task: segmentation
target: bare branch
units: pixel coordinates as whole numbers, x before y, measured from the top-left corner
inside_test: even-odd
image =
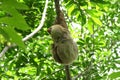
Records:
[[[9,48],[9,46],[5,46],[1,53],[0,52],[0,57],[2,57]]]
[[[65,65],[65,70],[66,76],[66,80],[72,80],[70,72],[70,68],[69,65]]]
[[[22,41],[26,41],[36,34],[42,27],[44,23],[47,9],[48,5],[48,0],[46,0],[45,6],[42,16],[42,18],[40,22],[38,27],[31,33],[24,38],[23,37]],[[2,50],[0,54],[0,58],[6,53],[9,48],[16,46],[17,45],[13,44],[10,46],[5,46],[3,50]]]

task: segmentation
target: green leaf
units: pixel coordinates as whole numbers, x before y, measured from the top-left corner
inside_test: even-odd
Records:
[[[82,17],[82,27],[85,23],[86,25],[86,16],[84,15],[81,16]],[[80,17],[80,16],[79,16],[79,17]]]
[[[77,11],[80,11],[76,8],[72,10],[71,15],[76,15],[76,17],[79,12]],[[80,14],[79,13],[79,15],[80,15]]]
[[[72,5],[70,4],[69,5],[67,4],[68,6],[65,6],[68,7],[68,16],[76,15],[78,13],[79,10],[78,9],[75,4],[72,4]],[[69,3],[73,3],[73,1],[70,1]],[[68,6],[69,6],[69,7]]]
[[[25,5],[25,4],[18,2],[15,0],[2,0],[2,3],[0,7],[1,8],[7,10],[5,9],[13,8],[17,9],[28,10],[29,9],[28,6]],[[13,7],[10,7],[11,6]]]
[[[28,30],[29,28],[24,19],[20,14],[18,14],[12,17],[6,17],[0,18],[0,22],[6,24],[10,26],[15,27],[18,29],[23,30]]]
[[[5,38],[6,40],[10,41],[9,38],[8,34],[1,28],[1,25],[0,27],[0,34],[2,34]]]
[[[9,40],[13,43],[14,43],[23,48],[25,48],[25,46],[22,40],[22,37],[19,35],[17,33],[13,28],[9,27],[4,27],[3,30],[5,34],[6,32],[7,36],[9,36]],[[8,38],[8,37],[4,37],[7,38]]]
[[[95,17],[91,17],[92,20],[97,24],[101,26],[102,26],[102,22],[97,18]]]
[[[91,34],[93,34],[93,24],[90,18],[88,21],[87,27]]]
[[[66,7],[69,8],[73,5],[74,1],[73,0],[69,0],[71,1],[67,2]]]
[[[78,39],[80,40],[76,43],[82,46],[85,44],[84,40],[80,39]]]
[[[5,39],[3,35],[0,34],[0,43],[4,44],[5,43]]]
[[[24,17],[16,10],[19,9],[27,9],[27,6],[23,4],[19,3],[15,0],[6,0],[8,1],[4,0],[3,0],[1,5],[0,8],[7,14],[6,17],[0,18],[0,22],[6,24],[10,26],[15,27],[18,29],[22,30],[26,30],[30,29],[25,20],[24,21]]]
[[[116,60],[115,63],[120,64],[120,60]]]
[[[99,11],[95,9],[91,10],[86,10],[87,13],[93,17],[99,17],[103,15],[103,12],[101,11]]]
[[[75,5],[72,5],[68,10],[68,16],[71,16],[71,14],[75,8]]]
[[[114,79],[120,77],[120,72],[114,72],[110,74],[109,77],[109,78]]]
[[[90,43],[89,42],[91,38],[90,37],[86,37],[86,43]]]

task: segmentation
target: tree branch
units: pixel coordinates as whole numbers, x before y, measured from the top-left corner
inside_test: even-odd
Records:
[[[48,0],[46,0],[45,6],[42,16],[42,18],[40,22],[38,27],[31,33],[22,39],[22,41],[26,41],[36,34],[42,27],[44,23],[47,9],[48,5]],[[0,54],[0,58],[6,53],[9,48],[16,46],[17,45],[13,44],[10,46],[5,46],[3,50],[2,50]]]
[[[55,4],[55,7],[57,16],[54,24],[58,24],[67,29],[68,29],[68,27],[65,20],[63,12],[61,11],[59,1],[61,0],[54,0]],[[69,65],[65,65],[65,70],[66,76],[66,80],[72,80],[71,76],[70,71]]]
[[[66,78],[66,80],[72,80],[71,76],[70,71],[69,65],[65,65]]]
[[[63,12],[60,10],[59,0],[54,0],[55,4],[55,7],[57,16],[54,24],[58,24],[67,29],[68,29],[68,27],[65,20]]]

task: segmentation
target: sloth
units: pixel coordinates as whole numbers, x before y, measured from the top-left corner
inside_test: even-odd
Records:
[[[69,31],[67,30],[69,29],[67,29],[62,26],[58,24],[54,24],[56,25],[52,25],[49,29],[48,27],[48,32],[51,36],[53,41],[52,48],[52,54],[55,61],[61,64],[68,65],[72,63],[73,63],[73,61],[77,58],[78,54],[78,50],[77,45],[73,40],[71,36]]]

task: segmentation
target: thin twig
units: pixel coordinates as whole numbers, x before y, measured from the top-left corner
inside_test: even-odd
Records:
[[[36,34],[42,27],[44,23],[47,9],[48,5],[48,0],[46,0],[45,6],[42,16],[42,18],[40,22],[38,27],[31,33],[24,38],[23,37],[22,41],[26,41]],[[0,58],[6,53],[9,48],[16,46],[17,45],[13,44],[10,46],[5,46],[3,50],[2,50],[0,54]]]

